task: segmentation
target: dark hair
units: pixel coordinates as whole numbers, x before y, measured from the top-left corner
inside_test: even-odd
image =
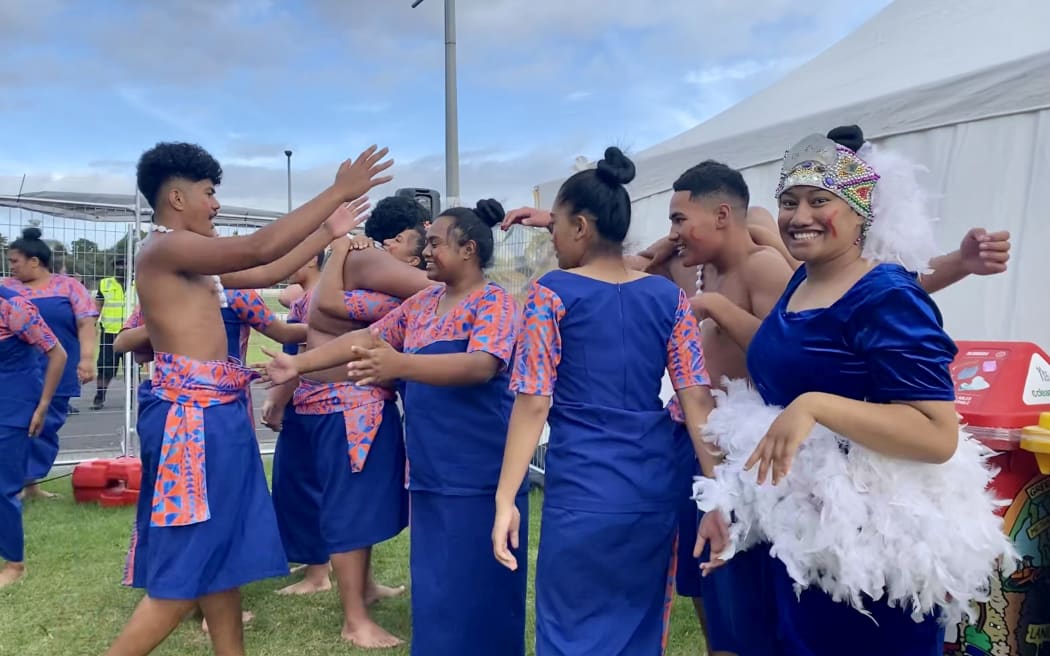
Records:
[[[413,254],[419,261],[418,268],[425,269],[426,267],[426,263],[422,256],[423,251],[426,247],[426,231],[422,224],[416,226],[412,229],[415,233],[417,237],[416,247]]]
[[[595,220],[598,233],[602,238],[615,244],[622,244],[630,227],[631,213],[631,200],[625,186],[635,178],[635,165],[619,148],[609,147],[595,169],[578,172],[571,177],[560,187],[554,205],[566,204],[572,213],[587,213]]]
[[[175,178],[180,178],[195,182],[209,180],[215,185],[221,184],[223,172],[219,164],[208,152],[198,145],[179,142],[163,142],[157,144],[140,157],[137,167],[137,185],[139,190],[153,209],[157,209],[158,196],[163,185]]]
[[[53,254],[52,250],[47,243],[42,240],[42,231],[36,227],[29,227],[23,229],[21,237],[12,242],[9,246],[9,250],[16,250],[23,254],[27,259],[36,257],[42,266],[50,271],[51,267]]]
[[[448,216],[454,220],[452,226],[458,233],[460,247],[472,239],[477,245],[479,262],[482,268],[488,267],[491,263],[494,252],[494,240],[491,228],[502,222],[505,216],[505,210],[499,202],[493,199],[485,199],[479,201],[474,209],[459,207],[450,208],[439,214],[437,218]]]
[[[741,173],[725,164],[712,160],[706,160],[686,170],[675,182],[672,190],[676,192],[689,191],[691,199],[717,194],[722,194],[737,202],[741,205],[735,209],[745,212],[749,204],[749,190]]]
[[[372,210],[364,226],[365,235],[371,239],[380,242],[393,238],[405,230],[417,227],[430,219],[430,214],[422,205],[413,198],[407,197],[392,196],[380,200]]]
[[[827,133],[826,137],[831,140],[849,149],[855,153],[864,145],[865,141],[864,135],[862,129],[856,125],[850,125],[848,126],[841,126],[834,128]]]
[[[316,265],[319,270],[323,268],[325,260],[326,260],[327,252],[326,250],[321,250],[316,257]]]

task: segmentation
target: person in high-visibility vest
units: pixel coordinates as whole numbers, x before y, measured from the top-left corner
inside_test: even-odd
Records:
[[[97,361],[97,369],[96,392],[91,409],[98,410],[104,406],[109,383],[115,377],[120,360],[114,353],[113,342],[124,323],[126,311],[125,302],[125,293],[122,282],[124,278],[124,263],[118,260],[114,275],[100,280],[95,302],[100,304],[100,340]],[[130,291],[134,295],[134,282]]]

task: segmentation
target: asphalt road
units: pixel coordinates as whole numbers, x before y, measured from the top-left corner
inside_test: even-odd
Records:
[[[116,456],[121,454],[122,435],[124,430],[124,380],[119,378],[113,380],[108,389],[106,405],[103,409],[95,411],[89,409],[95,393],[94,384],[84,385],[82,398],[72,400],[71,404],[81,411],[77,414],[71,414],[60,434],[60,451],[58,459],[60,463],[75,460]],[[257,436],[264,452],[271,452],[277,435],[258,422],[266,392],[260,387],[253,385],[252,398],[255,412]],[[137,444],[132,436],[131,453],[137,453]]]

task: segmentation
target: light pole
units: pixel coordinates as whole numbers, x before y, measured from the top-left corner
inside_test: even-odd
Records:
[[[292,210],[292,202],[291,179],[291,166],[290,162],[293,150],[284,150],[287,160],[287,206],[289,214]]]
[[[446,206],[451,207],[459,204],[459,160],[458,137],[458,103],[457,99],[456,62],[455,0],[445,0],[444,11],[445,57],[445,124],[446,192]],[[424,0],[413,0],[412,8],[419,6]]]

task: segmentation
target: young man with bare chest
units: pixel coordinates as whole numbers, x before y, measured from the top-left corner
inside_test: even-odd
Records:
[[[392,162],[380,162],[387,152],[373,147],[341,166],[332,185],[303,207],[247,236],[214,238],[213,221],[220,208],[214,193],[223,176],[219,163],[198,145],[163,142],[141,156],[137,172],[138,188],[154,210],[153,233],[143,245],[136,261],[139,300],[156,358],[150,394],[140,402],[138,429],[142,446],[143,482],[125,581],[147,592],[108,653],[113,656],[148,654],[162,642],[196,603],[203,609],[216,655],[244,654],[239,586],[256,580],[288,574],[246,399],[246,390],[257,374],[227,359],[227,340],[219,308],[225,297],[217,276],[266,264],[276,260],[319,229],[340,205],[363,196],[370,189],[391,179],[379,176]],[[324,226],[334,237],[351,229],[355,217],[350,212],[345,226],[336,219]]]

